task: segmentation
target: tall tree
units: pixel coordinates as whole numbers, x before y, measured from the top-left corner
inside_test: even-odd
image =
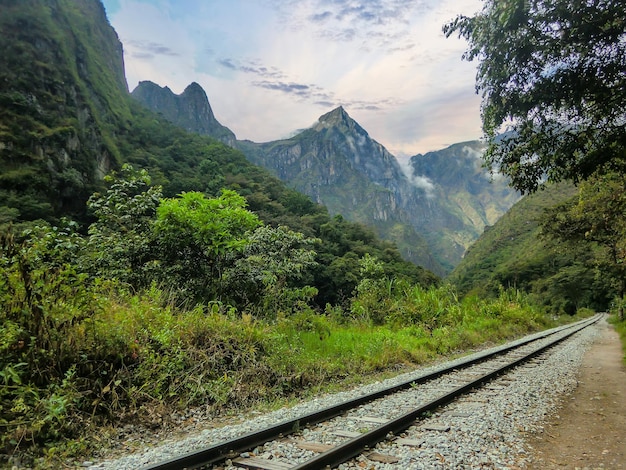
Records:
[[[468,60],[479,59],[476,88],[483,98],[482,107],[483,130],[489,142],[486,158],[487,163],[510,177],[514,187],[526,193],[535,191],[546,177],[551,181],[570,179],[577,182],[598,171],[612,170],[626,173],[626,2],[622,0],[485,0],[484,9],[473,17],[460,16],[443,27],[447,37],[456,32],[469,41],[470,46],[463,57]]]
[[[88,210],[97,218],[89,227],[89,236],[86,241],[86,249],[77,260],[82,269],[97,277],[115,278],[132,285],[136,288],[150,283],[148,274],[150,263],[154,258],[153,242],[151,232],[157,208],[162,197],[161,186],[152,186],[150,178],[146,170],[135,170],[131,165],[125,164],[119,172],[114,172],[104,178],[109,187],[105,192],[92,194],[87,203]]]

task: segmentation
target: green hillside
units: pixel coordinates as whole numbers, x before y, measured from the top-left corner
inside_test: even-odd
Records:
[[[104,175],[122,159],[114,136],[127,127],[131,117],[124,74],[121,44],[107,21],[103,7],[99,2],[61,0],[52,2],[26,1],[2,1],[0,19],[0,47],[3,51],[0,58],[0,221],[48,219],[64,215],[79,215],[84,212],[84,201],[97,186]]]
[[[545,210],[576,197],[578,193],[576,187],[570,184],[547,185],[543,190],[523,198],[492,226],[486,228],[484,233],[469,249],[461,262],[447,278],[463,294],[484,296],[498,294],[500,289],[512,287],[532,294],[538,303],[545,305],[555,312],[575,312],[577,308],[586,307],[605,309],[611,296],[609,287],[597,280],[593,254],[588,246],[561,245],[542,237],[540,224]]]
[[[43,219],[56,224],[63,217],[70,217],[85,226],[92,220],[85,203],[92,193],[104,190],[103,176],[125,163],[148,170],[153,184],[162,186],[164,197],[173,197],[185,191],[201,191],[210,196],[218,196],[222,188],[233,189],[246,198],[248,207],[266,224],[276,227],[284,225],[307,236],[322,239],[316,255],[320,265],[308,280],[318,287],[317,303],[322,306],[350,294],[356,285],[360,257],[366,252],[380,259],[389,274],[401,273],[415,281],[429,285],[437,278],[425,270],[403,260],[394,244],[380,240],[369,228],[330,216],[325,208],[287,186],[267,171],[250,163],[241,152],[208,137],[186,132],[141,106],[128,92],[124,76],[122,47],[115,32],[108,23],[103,7],[98,0],[8,2],[0,17],[3,30],[11,33],[0,38],[5,53],[0,58],[0,137],[0,226],[27,224]],[[341,262],[344,268],[340,277],[330,266]],[[340,244],[332,233],[341,231]]]

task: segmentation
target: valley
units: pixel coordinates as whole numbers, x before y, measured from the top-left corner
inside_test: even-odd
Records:
[[[599,125],[577,135],[578,126],[527,126],[522,132],[498,134],[496,142],[465,141],[399,161],[347,112],[352,108],[324,101],[325,113],[306,118],[315,123],[283,139],[265,142],[242,140],[216,119],[205,88],[192,79],[180,95],[146,77],[133,92],[128,91],[123,45],[100,0],[0,0],[0,231],[0,467],[43,469],[85,467],[92,457],[105,460],[113,450],[136,451],[146,434],[171,435],[209,423],[270,411],[390,377],[608,311],[611,324],[624,337],[626,194],[621,157],[624,107],[618,91],[623,66],[608,69],[617,75],[596,98],[611,96]],[[546,410],[572,388],[575,366],[566,358],[567,378],[556,388],[555,367],[546,367],[544,380],[524,380],[517,394],[493,393],[494,399],[524,402],[525,393],[541,393]],[[496,4],[507,13],[473,24],[524,28],[512,3]],[[609,23],[585,22],[600,37],[621,29],[621,13],[609,10]],[[177,58],[171,51],[156,44],[131,43],[129,47]],[[563,355],[580,359],[592,336],[585,336]],[[511,429],[508,413],[498,414],[498,422]],[[495,424],[486,430],[502,438],[501,426]],[[287,92],[312,86],[285,83]],[[497,99],[489,119],[500,117]],[[568,83],[546,87],[555,94]],[[476,429],[487,423],[478,411]],[[594,103],[581,117],[602,108]],[[498,160],[508,145],[510,159]],[[619,62],[619,53],[601,57]],[[521,102],[511,95],[506,106]],[[555,115],[533,111],[543,119]]]
[[[403,169],[397,159],[375,140],[340,107],[320,117],[316,125],[285,140],[262,143],[234,139],[234,134],[218,123],[213,114],[207,97],[197,84],[192,84],[180,95],[176,95],[168,88],[149,82],[141,82],[131,94],[136,100],[185,129],[215,138],[242,151],[251,162],[267,169],[291,187],[327,207],[330,213],[372,227],[380,237],[396,244],[405,259],[425,267],[439,275],[446,275],[458,264],[469,246],[519,199],[520,195],[509,187],[505,178],[490,174],[482,165],[482,153],[485,147],[478,141],[460,143],[438,151],[411,157],[407,169]],[[189,92],[193,87],[195,94]]]

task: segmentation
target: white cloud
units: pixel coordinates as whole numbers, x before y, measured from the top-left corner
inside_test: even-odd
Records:
[[[394,153],[415,154],[441,148],[452,143],[480,137],[479,100],[474,93],[475,65],[461,62],[461,54],[467,45],[455,38],[444,39],[441,26],[460,13],[471,14],[480,7],[480,0],[315,0],[103,0],[112,12],[110,19],[124,44],[128,83],[132,90],[139,80],[151,80],[179,94],[192,80],[200,83],[205,89],[217,118],[241,139],[264,141],[277,139],[309,124],[320,115],[341,104],[377,140]]]
[[[413,175],[410,179],[413,185],[418,188],[424,190],[427,197],[430,198],[434,197],[434,192],[435,186],[433,182],[427,177],[422,175]]]

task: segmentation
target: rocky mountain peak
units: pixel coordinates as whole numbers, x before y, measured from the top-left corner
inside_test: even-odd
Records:
[[[326,122],[331,123],[346,122],[352,119],[350,117],[348,114],[343,107],[344,106],[339,106],[333,110],[319,117],[319,122]]]
[[[197,82],[191,82],[180,95],[175,95],[169,87],[162,87],[150,81],[141,81],[131,94],[134,98],[153,111],[159,112],[168,120],[182,127],[188,131],[210,136],[230,146],[235,146],[236,138],[233,132],[218,122],[214,115],[205,91]]]
[[[355,131],[363,135],[368,135],[366,131],[355,121],[351,118],[341,105],[333,110],[323,115],[318,119],[318,123],[312,127],[313,129],[319,132],[325,129],[332,128],[336,128],[344,132],[349,131]]]
[[[181,95],[182,96],[191,96],[196,95],[202,98],[204,98],[208,101],[207,95],[206,94],[203,88],[198,83],[194,81],[189,84],[185,89]]]

